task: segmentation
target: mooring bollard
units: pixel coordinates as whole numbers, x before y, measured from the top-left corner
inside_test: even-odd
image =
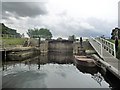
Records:
[[[83,41],[81,36],[80,39],[80,48],[84,47],[83,46],[82,43]]]

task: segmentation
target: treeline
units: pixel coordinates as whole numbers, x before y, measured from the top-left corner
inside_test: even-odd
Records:
[[[115,40],[115,37],[119,37],[117,38],[120,39],[120,28],[115,27],[117,28],[113,29],[111,35],[111,39]]]
[[[35,28],[33,29],[28,29],[28,32],[27,33],[30,38],[36,38],[40,37],[46,39],[51,39],[52,38],[52,34],[49,29],[45,28],[39,28],[41,29]]]
[[[4,37],[11,37],[20,38],[21,36],[21,34],[16,32],[18,31],[14,29],[12,29],[6,26],[2,23],[0,23],[0,28],[1,36]]]

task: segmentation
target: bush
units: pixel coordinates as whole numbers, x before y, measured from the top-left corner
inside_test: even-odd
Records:
[[[119,60],[120,59],[120,45],[116,54],[116,56]]]

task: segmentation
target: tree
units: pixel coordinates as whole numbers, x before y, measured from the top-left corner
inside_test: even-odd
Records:
[[[113,29],[111,34],[111,36],[112,34],[111,39],[115,39],[115,37],[119,37],[117,38],[120,39],[120,29],[118,28],[114,28],[116,29]]]
[[[18,31],[14,29],[12,29],[6,26],[2,23],[0,23],[0,30],[1,34],[6,35],[10,37],[12,37],[10,36],[14,37],[12,36],[20,38],[21,36],[21,34],[16,32]]]
[[[52,35],[49,29],[44,28],[38,29],[39,28],[35,28],[33,29],[28,29],[28,32],[27,33],[30,38],[39,38],[39,37],[47,39],[51,39],[52,37]]]

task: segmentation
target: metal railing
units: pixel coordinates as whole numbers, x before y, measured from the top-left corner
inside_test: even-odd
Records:
[[[115,59],[116,57],[116,55],[115,44],[105,39],[101,38],[95,38],[91,37],[90,36],[89,41],[93,48],[94,48],[101,58],[105,58],[103,56],[103,49],[107,50],[105,51],[107,52],[113,56]],[[110,58],[109,55],[108,57]]]
[[[102,43],[102,47],[108,52],[116,58],[116,55],[115,44],[103,38],[98,38],[96,39]]]
[[[99,55],[102,59],[103,57],[103,50],[102,43],[96,39],[92,37],[90,37],[89,40],[89,42],[95,50]]]

